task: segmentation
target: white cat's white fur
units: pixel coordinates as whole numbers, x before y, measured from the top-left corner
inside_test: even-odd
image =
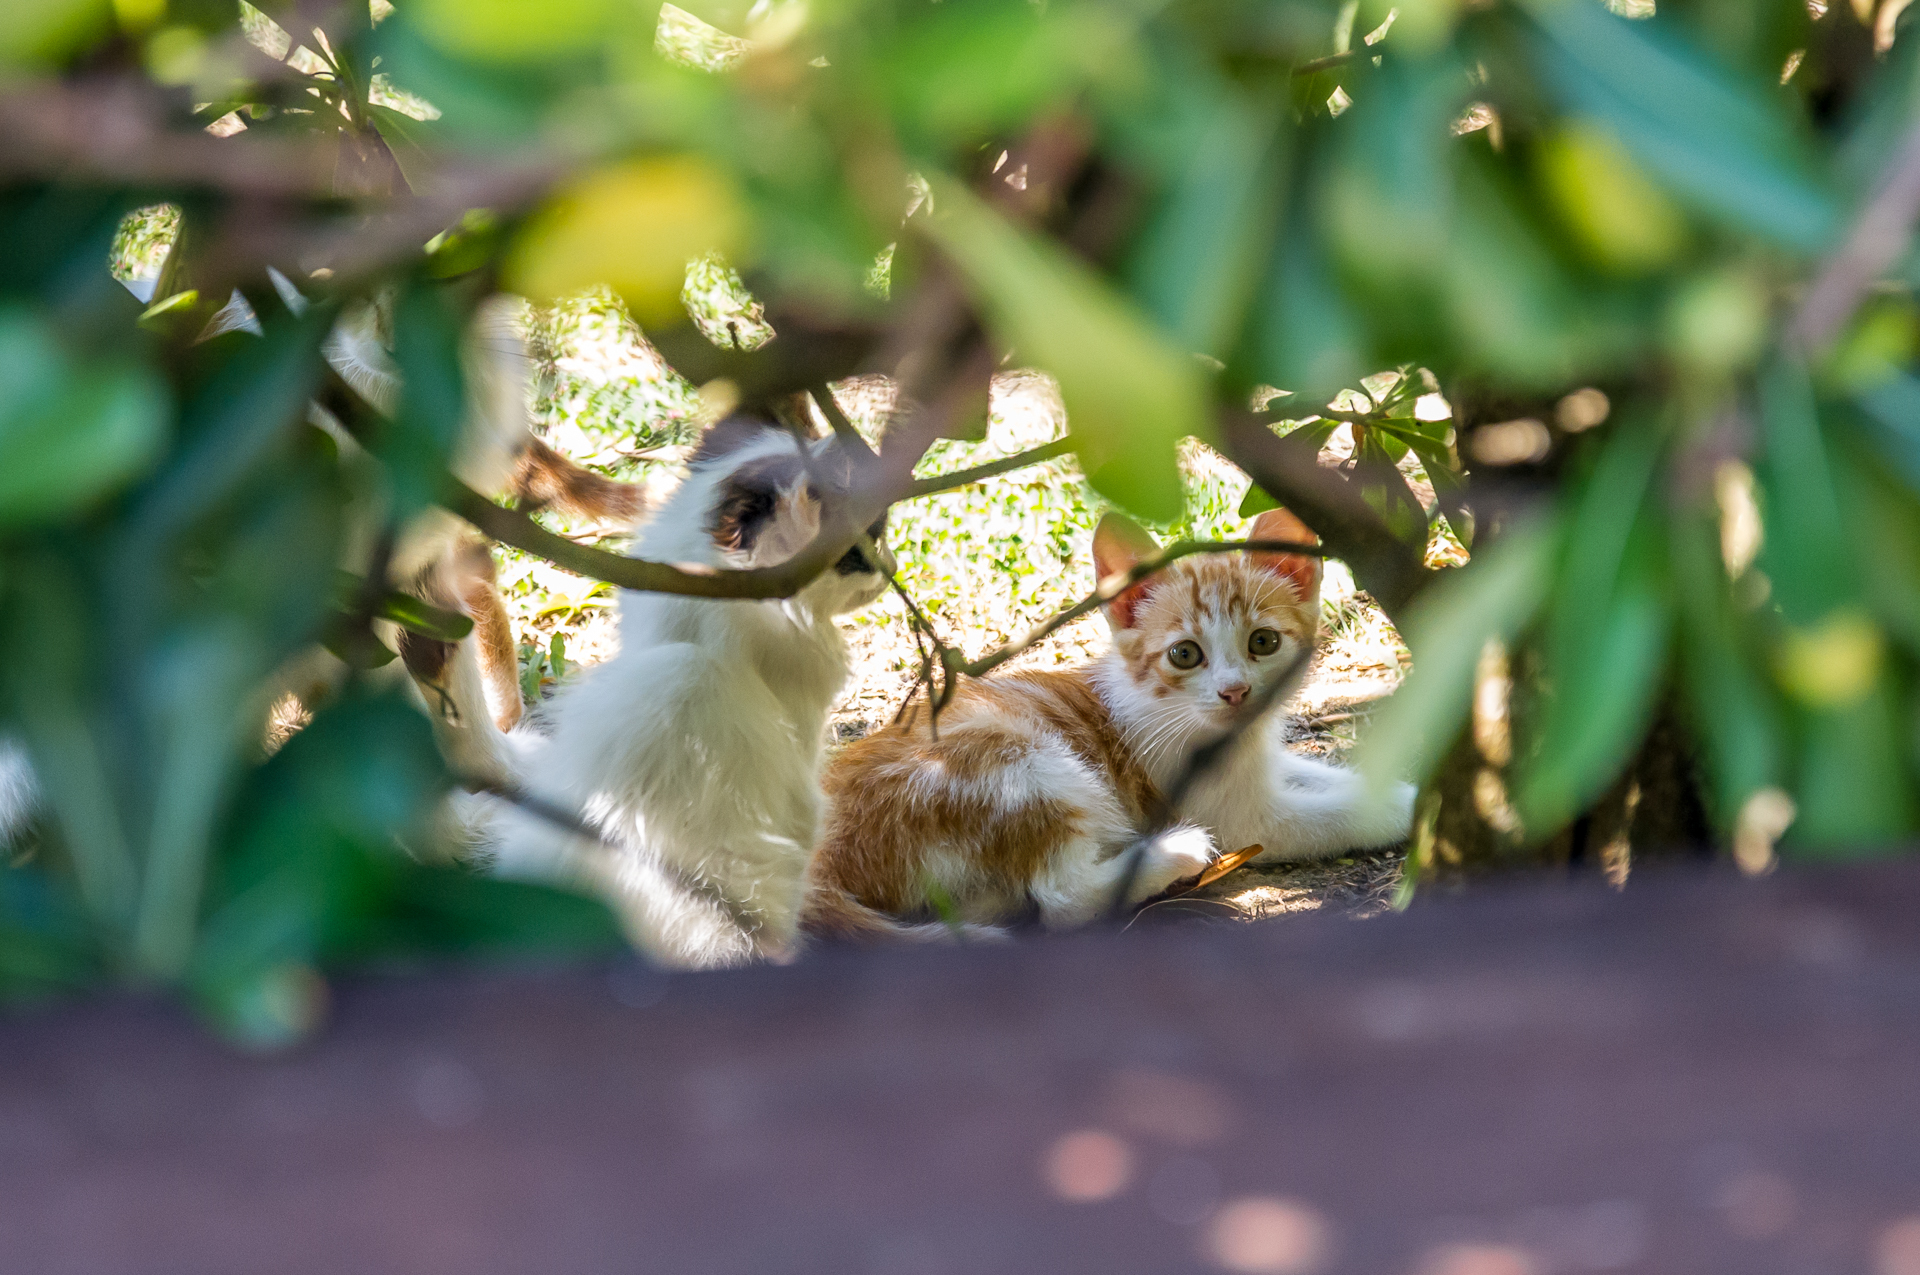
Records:
[[[818,781],[828,714],[849,673],[848,652],[832,617],[874,600],[886,577],[829,569],[788,600],[720,600],[628,591],[620,596],[619,653],[562,689],[537,722],[513,731],[521,786],[541,804],[577,814],[603,838],[597,843],[527,810],[490,802],[479,833],[503,875],[589,884],[613,902],[634,942],[661,962],[697,968],[732,965],[789,952],[796,936],[804,871],[815,840],[822,801]],[[747,553],[724,550],[711,537],[711,517],[729,477],[750,463],[795,453],[793,438],[769,430],[743,447],[695,467],[646,527],[631,552],[648,559],[731,567],[768,566],[788,559],[814,538],[820,510],[800,479],[782,492],[776,511]]]

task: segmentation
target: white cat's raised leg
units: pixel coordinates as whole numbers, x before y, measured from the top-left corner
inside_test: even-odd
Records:
[[[1254,862],[1283,862],[1322,858],[1348,850],[1392,845],[1404,840],[1409,833],[1416,790],[1410,784],[1395,784],[1384,797],[1371,794],[1362,776],[1355,771],[1284,751],[1274,758],[1269,774],[1271,834],[1260,839],[1266,849]]]
[[[1116,853],[1085,840],[1075,840],[1056,853],[1032,884],[1031,892],[1046,925],[1061,929],[1092,922],[1112,907],[1128,871],[1130,856],[1125,848]],[[1131,906],[1164,891],[1174,883],[1197,875],[1213,861],[1215,848],[1211,836],[1202,828],[1180,825],[1161,834],[1146,846],[1127,892],[1126,905]]]

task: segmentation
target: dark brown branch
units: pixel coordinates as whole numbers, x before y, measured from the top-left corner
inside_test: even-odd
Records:
[[[1074,451],[1077,443],[1070,437],[1064,437],[1017,454],[969,468],[916,480],[905,499],[912,499],[956,489],[1002,474],[1043,462]]]
[[[771,567],[735,570],[692,564],[674,564],[636,559],[580,545],[545,529],[521,512],[500,506],[461,484],[453,483],[444,505],[495,540],[536,555],[568,571],[630,589],[712,598],[765,599],[792,597],[858,542],[854,524],[844,517],[827,520],[814,540],[791,559]]]
[[[1264,419],[1246,410],[1224,409],[1220,417],[1220,448],[1263,489],[1282,502],[1326,540],[1330,555],[1344,560],[1353,571],[1356,581],[1394,619],[1434,574],[1424,566],[1424,539],[1418,545],[1397,538],[1377,512],[1364,500],[1356,483],[1318,464],[1317,449],[1299,436],[1277,436]]]

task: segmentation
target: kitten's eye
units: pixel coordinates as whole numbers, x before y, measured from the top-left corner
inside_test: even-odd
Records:
[[[1198,643],[1190,640],[1184,640],[1167,649],[1166,655],[1167,661],[1176,668],[1184,670],[1197,667],[1204,662],[1204,654]]]
[[[1280,634],[1270,628],[1259,628],[1250,635],[1248,646],[1249,653],[1256,656],[1270,655],[1279,649],[1281,642]]]

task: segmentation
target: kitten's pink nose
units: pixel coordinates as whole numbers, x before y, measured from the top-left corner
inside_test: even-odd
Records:
[[[1218,693],[1220,698],[1225,701],[1231,706],[1236,707],[1240,706],[1247,696],[1250,689],[1247,684],[1243,683],[1220,689]]]

